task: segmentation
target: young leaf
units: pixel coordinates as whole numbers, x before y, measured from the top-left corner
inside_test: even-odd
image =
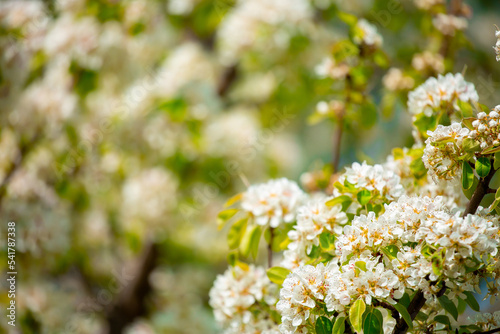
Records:
[[[254,225],[247,227],[246,231],[243,236],[241,240],[240,247],[240,251],[243,256],[248,256],[251,254],[255,259],[258,252],[258,248],[262,230],[259,225],[254,224]]]
[[[290,272],[288,269],[281,267],[272,267],[267,270],[267,275],[270,281],[277,284],[281,285],[286,278]]]
[[[441,305],[448,313],[452,315],[455,320],[457,320],[459,314],[456,306],[455,305],[447,296],[444,295],[440,297],[439,296],[438,300]]]
[[[323,316],[322,316],[318,318],[315,325],[316,334],[331,334],[332,332],[333,326],[331,320]]]
[[[499,152],[500,152],[500,146],[496,146],[494,147],[489,147],[485,149],[482,151],[481,152],[482,155],[486,155],[493,154]]]
[[[362,330],[362,326],[363,314],[366,308],[366,304],[362,298],[359,298],[359,299],[355,301],[350,310],[349,314],[349,318],[353,327],[356,332],[360,332]]]
[[[366,315],[366,316],[363,322],[363,333],[366,334],[382,334],[383,332],[383,317],[381,313],[378,309],[374,308]]]
[[[222,211],[218,214],[217,219],[218,229],[221,230],[225,225],[239,210],[237,209],[228,209],[223,211]]]
[[[470,291],[467,291],[463,293],[466,295],[466,299],[465,300],[466,302],[474,311],[479,312],[480,310],[480,306],[476,300],[474,296]]]
[[[490,158],[483,157],[479,157],[476,161],[475,165],[475,169],[479,177],[486,177],[490,171],[491,167],[491,163],[489,159]]]
[[[500,152],[496,152],[494,155],[494,168],[496,171],[499,167],[500,169]]]
[[[330,235],[332,235],[328,232],[324,232],[320,234],[319,239],[321,248],[325,249],[329,249],[330,247],[330,242],[331,238]]]
[[[472,167],[471,167],[467,161],[463,161],[463,167],[462,182],[462,186],[464,190],[470,189],[472,186],[474,182],[474,175]]]
[[[332,331],[332,334],[343,334],[345,331],[345,317],[337,317],[334,324]]]
[[[228,244],[230,249],[234,249],[238,248],[239,245],[244,232],[245,232],[248,219],[249,218],[244,218],[240,220],[239,220],[232,225],[228,233],[227,238]]]
[[[240,193],[230,198],[224,205],[224,207],[228,207],[238,202],[242,199],[243,195],[243,193]]]
[[[372,197],[372,196],[371,192],[365,189],[364,189],[360,191],[359,191],[357,195],[358,202],[362,205],[366,205],[370,200]]]
[[[345,195],[341,195],[341,196],[336,197],[326,202],[325,205],[328,206],[332,207],[338,204],[340,204],[342,205],[342,209],[343,211],[347,210],[347,209],[352,202],[352,200],[349,196]]]
[[[449,327],[451,327],[451,323],[449,318],[447,317],[449,316],[442,315],[438,315],[434,317],[434,321],[440,323],[447,325]]]
[[[400,314],[407,324],[410,330],[413,328],[412,320],[410,315],[408,312],[406,307],[400,303],[398,303],[393,305]]]

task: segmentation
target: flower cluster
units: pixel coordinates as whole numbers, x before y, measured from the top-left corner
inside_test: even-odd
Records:
[[[340,184],[344,185],[349,184],[358,189],[365,189],[371,192],[374,192],[374,197],[379,197],[382,202],[389,202],[397,199],[405,193],[404,187],[400,184],[400,177],[393,172],[384,168],[382,165],[377,164],[372,166],[364,162],[361,164],[354,162],[351,167],[346,167],[345,173],[340,176],[339,179]],[[333,194],[335,197],[346,193],[336,188],[335,187]]]
[[[216,321],[225,329],[224,333],[229,334],[237,333],[252,334],[261,333],[272,334],[277,333],[277,327],[267,314],[269,310],[273,309],[277,299],[277,286],[271,283],[267,277],[264,269],[251,265],[247,267],[236,266],[227,270],[223,275],[219,275],[215,281],[213,286],[209,293],[210,301],[210,305],[214,310]]]
[[[440,107],[444,103],[452,109],[456,108],[455,103],[459,100],[465,102],[477,102],[479,98],[474,85],[464,80],[463,76],[460,73],[454,74],[449,73],[444,76],[440,75],[436,78],[429,78],[425,83],[418,87],[408,95],[408,110],[413,115],[417,115],[422,113],[429,117],[433,115],[435,109]]]
[[[488,114],[484,112],[477,113],[477,119],[472,122],[473,129],[470,133],[470,137],[479,141],[481,149],[484,149],[488,147],[500,145],[500,105],[493,108],[495,109]]]
[[[460,31],[466,29],[468,25],[466,18],[457,16],[440,13],[432,21],[434,26],[442,33],[449,36],[454,36],[456,31]]]
[[[486,331],[494,329],[500,327],[500,311],[496,311],[498,312],[490,313],[479,313],[475,315],[472,319],[470,317],[469,320],[470,322],[480,327],[482,331]]]
[[[371,306],[373,299],[390,300],[394,298],[401,298],[404,292],[404,287],[394,273],[386,268],[377,258],[362,257],[351,260],[345,266],[340,266],[333,261],[325,266],[322,262],[316,266],[306,265],[295,269],[284,281],[277,307],[282,316],[281,333],[285,334],[302,333],[308,333],[306,327],[308,320],[316,321],[318,311],[325,308],[330,312],[335,311],[341,313],[347,311],[350,305],[358,299],[362,299],[367,304]]]
[[[327,77],[338,80],[341,80],[345,78],[349,72],[349,66],[344,63],[338,63],[331,57],[326,57],[315,67],[315,71],[318,76],[322,78],[327,78]]]
[[[299,187],[296,183],[285,178],[273,180],[266,183],[257,185],[250,186],[243,195],[241,205],[242,209],[252,215],[258,225],[268,226],[275,228],[284,223],[290,223],[296,220],[296,209],[303,204],[307,197],[303,191]]]
[[[425,141],[426,145],[422,159],[426,168],[429,170],[429,174],[436,180],[440,179],[449,180],[460,177],[462,172],[461,167],[462,162],[459,158],[466,153],[462,147],[463,141],[467,138],[469,138],[470,132],[468,128],[464,128],[460,123],[454,123],[449,126],[439,125],[435,131],[428,131],[429,138]]]
[[[497,41],[494,47],[493,47],[495,51],[496,55],[496,60],[499,61],[500,61],[500,30],[498,30],[495,32],[495,36],[497,39]]]
[[[324,301],[329,291],[329,284],[336,267],[333,263],[326,266],[320,262],[316,267],[308,265],[302,266],[293,271],[283,282],[283,287],[280,292],[280,297],[276,306],[282,317],[282,323],[280,326],[281,333],[286,334],[298,333],[307,334],[308,332],[306,326],[308,319],[314,320],[318,317],[310,312],[321,307],[320,301]]]
[[[360,35],[355,35],[354,40],[357,44],[362,44],[373,47],[379,47],[383,44],[383,39],[381,35],[377,31],[376,27],[368,22],[368,21],[364,19],[360,19],[357,23],[356,28]]]
[[[383,78],[383,83],[386,88],[391,91],[403,90],[407,90],[413,88],[414,84],[413,78],[404,75],[404,74],[400,69],[396,68],[391,68]]]
[[[329,206],[325,203],[330,199],[321,198],[311,200],[306,204],[297,210],[297,222],[293,229],[287,234],[292,242],[288,245],[288,249],[284,253],[284,260],[282,264],[285,268],[293,269],[295,268],[307,259],[307,255],[311,252],[312,247],[319,245],[319,235],[325,232],[331,234],[340,235],[342,232],[342,226],[346,224],[348,220],[346,213],[342,211],[342,206],[339,204],[333,206]]]
[[[429,51],[424,51],[423,53],[415,54],[412,60],[412,66],[418,71],[422,72],[439,73],[443,73],[445,69],[444,64],[444,60],[443,56],[437,53],[433,53]]]

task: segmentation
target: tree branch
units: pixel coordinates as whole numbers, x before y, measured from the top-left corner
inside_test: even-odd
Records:
[[[425,304],[426,300],[424,294],[421,290],[418,289],[408,307],[408,313],[410,314],[412,321],[414,320],[422,308]],[[406,334],[409,328],[408,325],[404,319],[405,318],[400,318],[397,322],[392,334]],[[438,298],[444,294],[446,290],[446,285],[443,284],[443,287],[437,292],[436,296]]]
[[[479,206],[482,200],[489,190],[489,184],[492,178],[496,171],[492,166],[487,176],[479,180],[479,183],[467,205],[466,209],[461,217],[465,217],[469,214],[474,214]]]
[[[238,68],[237,64],[234,65],[226,69],[226,71],[224,72],[220,82],[219,81],[218,89],[218,93],[220,97],[224,97],[228,92],[230,88],[238,76]]]
[[[274,228],[270,227],[270,240],[268,246],[268,267],[270,268],[272,267],[273,253],[272,246],[274,238]]]
[[[127,325],[131,323],[134,319],[143,315],[146,313],[146,307],[145,298],[151,291],[151,287],[149,281],[149,276],[154,269],[159,255],[158,245],[152,242],[145,246],[138,270],[136,275],[132,281],[117,297],[111,308],[107,313],[106,318],[108,325],[108,334],[121,334]]]
[[[483,332],[478,331],[471,333],[474,334],[491,334],[495,333],[500,332],[500,328],[497,328],[495,329]]]

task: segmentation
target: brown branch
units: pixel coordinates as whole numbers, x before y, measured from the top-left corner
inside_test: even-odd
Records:
[[[377,300],[375,300],[373,304],[375,307],[378,306],[385,308],[390,311],[393,318],[397,321],[399,320],[400,316],[398,311],[391,305],[385,302]]]
[[[8,185],[13,177],[16,171],[20,169],[25,159],[28,154],[35,146],[39,139],[40,135],[38,132],[28,143],[20,144],[17,156],[14,159],[13,163],[9,167],[5,174],[6,174],[3,180],[0,185],[0,207],[1,209],[2,202],[7,190]]]
[[[343,131],[343,118],[340,118],[338,121],[336,130],[335,131],[333,139],[334,139],[333,150],[333,159],[332,164],[333,170],[335,173],[339,170],[338,169],[340,158],[341,146]]]
[[[146,313],[146,297],[151,291],[151,286],[149,282],[149,276],[154,269],[159,255],[158,245],[154,243],[149,243],[145,248],[143,252],[137,274],[127,287],[125,287],[117,297],[111,308],[107,313],[106,318],[108,326],[108,334],[121,334],[127,325],[134,321],[134,319],[143,315]]]
[[[474,214],[479,206],[482,200],[489,190],[489,184],[492,178],[496,171],[494,168],[491,168],[489,173],[485,177],[480,179],[476,189],[475,190],[462,216],[464,218],[469,214]]]
[[[422,308],[425,304],[426,300],[424,294],[421,290],[418,289],[408,307],[408,313],[410,314],[412,321],[414,320]],[[406,334],[409,328],[408,325],[402,316],[397,322],[392,334]],[[436,296],[438,298],[444,294],[446,290],[446,285],[443,284],[443,287],[437,292]]]
[[[491,334],[495,333],[500,332],[500,328],[497,328],[495,329],[483,332],[477,331],[476,331],[471,334]]]
[[[224,97],[228,92],[230,88],[237,78],[238,76],[238,68],[237,64],[236,64],[226,69],[226,70],[223,74],[223,75],[217,89],[218,94],[220,97]]]
[[[268,267],[270,268],[272,267],[273,253],[272,246],[274,238],[274,230],[275,228],[270,227],[270,240],[268,246]]]

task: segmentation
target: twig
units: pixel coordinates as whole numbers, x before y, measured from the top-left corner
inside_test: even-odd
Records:
[[[218,87],[218,94],[220,97],[224,97],[228,92],[230,88],[237,78],[238,76],[238,68],[237,64],[236,64],[232,66],[228,68],[227,68],[223,75]]]
[[[116,300],[111,308],[107,313],[106,319],[108,324],[108,334],[121,334],[127,325],[134,321],[134,319],[143,315],[146,313],[146,306],[145,297],[150,293],[151,289],[149,281],[149,276],[154,269],[159,255],[158,246],[154,243],[149,243],[145,247],[137,274],[132,282],[117,296]]]
[[[380,306],[385,308],[390,311],[391,311],[392,317],[397,321],[399,320],[400,316],[398,311],[391,305],[385,302],[377,300],[375,300],[373,304],[375,305],[373,306]]]
[[[474,214],[479,206],[482,200],[489,190],[489,184],[492,178],[496,171],[494,168],[491,168],[489,173],[485,177],[480,179],[476,189],[475,190],[462,216],[464,218],[469,214]]]
[[[424,294],[421,290],[418,289],[408,307],[408,313],[410,314],[412,321],[414,320],[422,308],[425,304],[426,300]],[[404,319],[405,318],[400,318],[397,322],[392,334],[406,334],[409,328],[408,325]],[[445,293],[446,289],[446,285],[442,285],[444,286],[437,292],[436,296],[439,297]]]
[[[477,331],[476,331],[471,334],[491,334],[495,333],[500,332],[500,328],[498,328],[488,331],[483,332]]]
[[[268,246],[268,267],[271,268],[272,266],[273,253],[272,248],[274,237],[274,228],[270,227],[270,240]]]

